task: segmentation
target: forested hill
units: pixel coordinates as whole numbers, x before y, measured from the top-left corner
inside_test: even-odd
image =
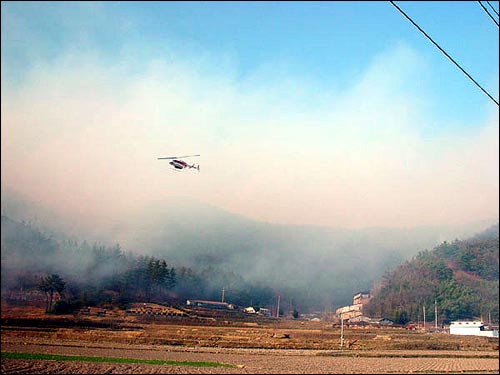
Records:
[[[415,228],[411,229],[377,228],[362,230],[347,230],[330,228],[277,225],[256,222],[210,209],[180,205],[171,207],[167,213],[162,207],[156,211],[147,210],[147,215],[136,218],[123,227],[123,232],[136,237],[136,241],[129,241],[125,252],[118,241],[105,243],[66,235],[58,228],[51,230],[2,214],[1,221],[1,286],[2,296],[18,290],[36,289],[40,276],[56,274],[66,282],[66,295],[69,300],[99,304],[106,296],[113,296],[113,302],[124,303],[143,299],[159,302],[184,301],[188,299],[202,299],[219,300],[223,288],[226,300],[241,306],[274,307],[277,295],[288,302],[283,308],[303,312],[335,308],[350,303],[355,292],[368,289],[388,269],[394,267],[421,249],[430,248],[440,242],[439,238],[457,238],[441,228]],[[158,278],[154,273],[159,266],[168,277]]]
[[[166,259],[123,251],[119,245],[107,246],[96,243],[92,244],[72,238],[55,238],[29,223],[16,221],[2,214],[1,221],[1,297],[15,301],[24,301],[27,294],[48,288],[55,284],[54,280],[60,280],[63,287],[61,295],[62,303],[47,303],[47,311],[66,313],[82,306],[92,306],[112,304],[123,306],[131,302],[182,303],[189,298],[219,300],[221,288],[231,285],[232,289],[225,294],[234,304],[246,306],[252,301],[255,307],[267,306],[274,300],[275,294],[271,289],[264,286],[248,283],[232,270],[222,270],[209,267],[201,270],[181,266],[176,268],[170,266]]]
[[[486,321],[490,317],[493,322],[498,322],[499,312],[499,225],[496,225],[469,239],[450,243],[445,241],[431,251],[423,251],[405,263],[386,273],[380,282],[373,287],[372,293],[373,297],[367,309],[367,315],[388,317],[399,323],[411,321],[423,320],[423,308],[425,304],[427,321],[435,321],[434,306],[438,306],[438,320],[440,324],[459,319],[482,318]]]

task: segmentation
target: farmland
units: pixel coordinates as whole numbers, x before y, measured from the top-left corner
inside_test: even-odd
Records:
[[[111,309],[104,314],[86,315],[48,315],[38,308],[11,307],[2,305],[2,353],[8,352],[168,361],[177,361],[171,364],[92,362],[76,359],[72,361],[40,359],[4,359],[2,354],[2,373],[259,373],[454,373],[459,372],[498,373],[498,338],[493,338],[453,335],[390,327],[346,327],[344,331],[345,345],[340,347],[340,328],[331,322],[251,316],[233,312],[190,311],[187,316],[130,314],[123,310]],[[230,365],[213,367],[201,366],[206,362]],[[183,365],[185,361],[197,362],[193,365]]]

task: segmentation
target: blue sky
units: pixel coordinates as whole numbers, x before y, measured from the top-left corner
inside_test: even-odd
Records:
[[[3,2],[2,14],[2,185],[53,205],[62,194],[71,202],[79,201],[71,194],[68,180],[80,179],[80,196],[88,197],[73,208],[102,206],[112,188],[92,188],[112,168],[111,182],[124,183],[129,175],[143,174],[152,181],[146,193],[131,184],[109,211],[124,210],[133,195],[136,202],[162,198],[161,186],[170,185],[169,197],[180,193],[256,219],[277,222],[357,227],[379,225],[416,225],[498,217],[498,107],[388,2]],[[499,59],[498,28],[476,1],[417,2],[395,2],[498,101]],[[175,176],[158,174],[158,164],[146,164],[163,154],[200,154],[206,175]],[[118,161],[125,154],[131,158],[128,164],[110,167],[105,160]],[[408,217],[397,212],[374,215],[396,207],[407,207]],[[60,159],[63,153],[75,154],[71,168]],[[30,190],[32,185],[47,184],[46,189]],[[498,0],[489,2],[498,12]],[[203,180],[204,190],[193,186]],[[54,176],[50,185],[44,173]],[[444,174],[450,175],[441,182],[435,181]],[[433,212],[442,203],[448,208]],[[413,190],[420,183],[426,188]],[[41,160],[31,162],[40,153]]]
[[[449,106],[461,107],[468,118],[475,118],[477,111],[470,109],[490,100],[388,2],[349,2],[113,2],[105,3],[83,2],[4,2],[2,6],[2,40],[3,80],[20,80],[27,70],[39,61],[50,62],[76,46],[93,52],[106,63],[113,64],[117,55],[132,53],[137,68],[154,56],[181,53],[195,59],[200,54],[208,54],[230,60],[236,78],[243,78],[263,64],[285,64],[285,68],[318,84],[342,88],[347,86],[360,75],[373,56],[401,42],[406,43],[416,50],[432,69],[423,88],[439,102],[436,112],[446,116]],[[498,28],[477,3],[473,1],[447,2],[399,2],[399,6],[406,12],[484,87],[498,100]],[[498,2],[489,2],[494,7],[498,12]],[[484,2],[485,7],[495,16],[489,6]]]

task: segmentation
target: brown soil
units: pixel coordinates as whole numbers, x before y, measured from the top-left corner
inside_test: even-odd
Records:
[[[114,309],[101,316],[45,315],[42,309],[15,308],[2,305],[2,351],[148,359],[179,361],[202,361],[226,363],[239,366],[235,368],[163,365],[125,364],[38,360],[1,360],[2,373],[407,373],[411,372],[442,373],[472,372],[477,373],[498,373],[498,339],[404,330],[400,328],[362,327],[347,327],[344,332],[345,346],[340,348],[340,329],[327,322],[314,322],[289,319],[275,319],[218,312],[190,311],[188,316],[154,316],[133,315]]]

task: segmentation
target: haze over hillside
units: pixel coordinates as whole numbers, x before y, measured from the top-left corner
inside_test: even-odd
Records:
[[[120,217],[110,222],[88,223],[78,222],[78,217],[59,217],[45,207],[24,201],[9,194],[2,193],[2,213],[18,220],[34,221],[38,224],[49,228],[57,235],[76,236],[83,240],[103,242],[111,245],[118,243],[127,251],[165,258],[174,267],[190,267],[201,270],[209,267],[241,275],[247,282],[264,284],[295,302],[300,310],[332,308],[349,303],[357,291],[370,289],[372,283],[381,277],[385,271],[397,265],[422,250],[431,248],[446,240],[466,238],[490,226],[491,222],[472,223],[467,227],[370,228],[359,230],[323,227],[282,225],[259,222],[236,215],[187,199],[172,201],[167,204],[146,207],[134,217]],[[231,285],[227,285],[228,295]]]

